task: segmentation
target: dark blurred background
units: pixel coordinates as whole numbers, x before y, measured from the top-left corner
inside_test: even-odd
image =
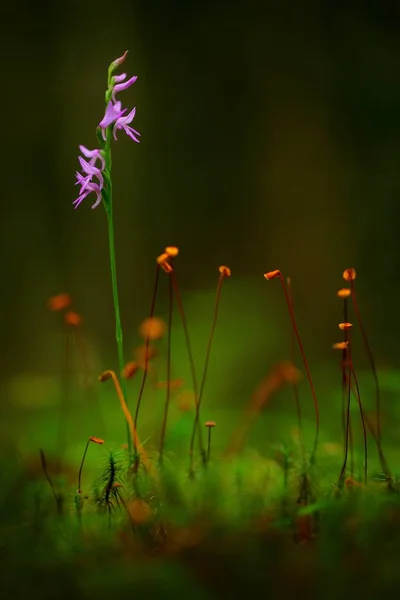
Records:
[[[103,114],[107,65],[129,48],[124,70],[140,78],[124,95],[124,105],[138,107],[134,126],[142,133],[140,146],[121,134],[114,148],[114,199],[119,285],[125,337],[129,346],[149,309],[156,256],[167,243],[180,246],[179,277],[192,328],[196,328],[196,308],[208,305],[203,324],[209,327],[218,264],[229,264],[234,275],[226,285],[224,331],[233,345],[243,343],[242,331],[248,325],[257,339],[257,353],[248,345],[248,363],[263,363],[273,351],[270,330],[286,345],[287,317],[278,282],[265,283],[262,273],[277,267],[292,278],[299,320],[309,351],[317,362],[329,361],[341,314],[335,292],[342,284],[342,269],[355,266],[361,306],[379,362],[395,364],[399,357],[397,343],[400,327],[397,309],[400,288],[396,274],[399,265],[400,133],[400,6],[398,1],[304,1],[205,0],[201,3],[158,0],[64,1],[15,3],[3,12],[3,112],[1,252],[2,380],[26,372],[53,372],[59,366],[59,349],[54,347],[56,323],[46,307],[47,297],[62,291],[71,292],[76,309],[84,316],[87,335],[101,355],[100,363],[115,365],[114,324],[105,216],[102,206],[92,212],[90,197],[77,211],[71,206],[77,192],[74,182],[79,144],[96,147],[95,128]],[[277,333],[277,321],[282,320],[285,330]]]

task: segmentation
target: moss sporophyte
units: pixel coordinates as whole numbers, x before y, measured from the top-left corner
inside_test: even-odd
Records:
[[[121,101],[117,100],[117,94],[126,90],[137,81],[137,75],[127,79],[127,73],[115,75],[116,70],[126,59],[127,51],[122,56],[113,61],[108,68],[108,78],[105,99],[106,106],[104,115],[99,123],[96,131],[99,147],[91,150],[81,144],[79,148],[83,156],[78,157],[82,173],[76,172],[76,184],[80,186],[79,195],[73,202],[75,210],[91,194],[96,194],[96,200],[92,206],[94,210],[102,201],[107,216],[111,275],[116,325],[116,337],[118,352],[119,369],[122,374],[125,365],[123,347],[123,336],[121,324],[118,293],[115,253],[112,190],[112,155],[111,148],[112,140],[117,141],[117,131],[122,130],[134,141],[139,143],[140,133],[130,126],[136,114],[136,107],[128,112],[128,108],[123,108]],[[128,448],[130,453],[132,443],[129,428],[127,426]],[[126,401],[126,391],[125,380],[122,378],[122,392]]]

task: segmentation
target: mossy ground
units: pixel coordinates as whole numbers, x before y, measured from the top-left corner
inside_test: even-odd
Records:
[[[141,593],[151,597],[236,598],[261,595],[311,597],[383,597],[399,585],[398,564],[400,557],[400,486],[389,492],[385,484],[373,479],[381,471],[373,441],[369,435],[369,486],[346,485],[338,497],[335,489],[343,458],[338,407],[332,402],[326,428],[322,429],[316,466],[310,471],[309,505],[298,504],[301,465],[294,407],[289,398],[272,402],[260,416],[251,433],[246,448],[239,456],[227,457],[222,454],[232,431],[242,412],[224,407],[209,415],[218,423],[213,433],[211,462],[205,471],[197,459],[195,479],[188,478],[188,448],[194,411],[178,408],[179,390],[173,393],[163,468],[158,467],[158,439],[165,391],[148,389],[142,420],[142,438],[158,472],[157,482],[140,468],[138,475],[126,476],[125,426],[112,387],[95,382],[90,392],[75,384],[71,388],[68,408],[64,414],[65,433],[62,456],[57,454],[60,419],[60,392],[54,405],[27,409],[9,406],[2,416],[1,554],[3,598],[11,598],[34,594],[43,598],[102,598],[121,592],[133,597]],[[125,505],[114,501],[111,513],[97,501],[105,485],[95,483],[107,470],[110,452],[117,457],[121,486],[118,490]],[[105,438],[104,446],[90,445],[82,476],[82,510],[77,512],[76,499],[78,469],[88,434]],[[396,416],[385,430],[385,451],[394,474],[400,467],[396,442]],[[358,423],[354,427],[354,480],[362,482],[362,441]],[[55,501],[40,464],[39,447],[45,452],[48,470],[58,494],[63,496],[63,513],[58,515]],[[312,448],[314,426],[312,420],[304,420],[306,449]],[[44,382],[30,383],[33,395],[45,396]],[[56,470],[60,457],[64,465],[61,473]],[[285,472],[284,452],[290,454]]]

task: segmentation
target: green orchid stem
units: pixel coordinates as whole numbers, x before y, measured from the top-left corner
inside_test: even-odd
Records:
[[[107,189],[103,191],[103,201],[106,212],[108,224],[109,251],[110,257],[111,277],[116,327],[116,338],[118,353],[119,373],[122,374],[124,369],[123,333],[121,323],[117,279],[115,253],[114,224],[113,214],[112,197],[111,164],[112,166],[111,151],[111,128],[109,127],[106,135],[107,139],[105,144],[104,153],[107,174],[106,178],[107,184]],[[128,452],[131,457],[132,451],[132,441],[128,423],[126,423],[127,433]],[[121,380],[121,389],[126,403],[127,403],[126,384],[125,379],[122,375]]]
[[[120,316],[119,300],[117,282],[114,234],[114,225],[112,208],[111,201],[107,213],[110,260],[112,286],[116,327],[116,338],[118,353],[119,372],[123,374],[124,366],[123,335]],[[128,453],[131,455],[132,449],[132,442],[128,423],[126,424],[127,430]],[[121,389],[126,402],[127,401],[126,384],[125,378],[121,376]]]

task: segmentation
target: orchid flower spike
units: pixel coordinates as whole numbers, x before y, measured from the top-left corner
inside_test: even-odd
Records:
[[[94,183],[90,181],[88,182],[86,181],[84,186],[81,187],[80,194],[77,199],[73,201],[74,208],[76,209],[87,196],[92,192],[96,193],[97,198],[95,202],[92,206],[92,209],[94,209],[101,203],[102,197],[101,188],[99,184]],[[85,181],[81,174],[77,173],[77,177],[81,177]]]
[[[126,134],[135,142],[139,143],[141,141],[134,136],[140,136],[140,133],[128,125],[132,122],[136,112],[136,108],[133,109],[128,115],[124,116],[120,116],[115,122],[113,129],[113,136],[116,141],[117,139],[116,134],[119,129],[123,129]]]
[[[105,160],[102,154],[100,149],[88,150],[85,146],[81,145],[80,144],[79,148],[81,152],[85,157],[90,159],[88,163],[92,166],[94,166],[96,162],[96,160],[99,160],[101,164],[101,170],[105,170]]]
[[[121,102],[118,101],[114,103],[111,100],[107,105],[106,109],[105,114],[102,120],[99,124],[99,128],[101,129],[102,137],[106,142],[106,131],[109,126],[126,113],[127,109],[122,109]]]

